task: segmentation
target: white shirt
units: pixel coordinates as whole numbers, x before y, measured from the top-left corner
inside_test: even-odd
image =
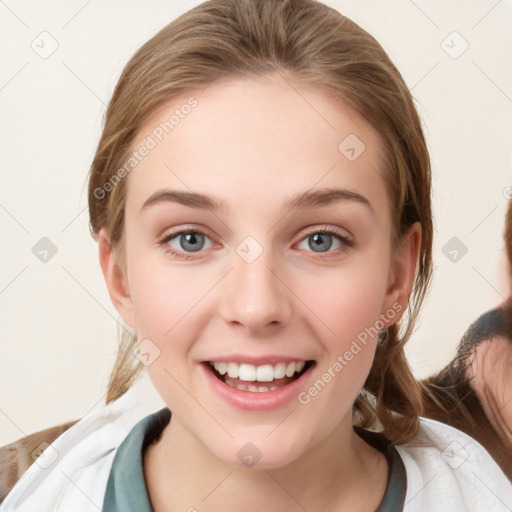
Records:
[[[138,421],[166,406],[150,384],[141,379],[124,395],[115,402],[107,406],[103,406],[87,415],[56,439],[31,466],[17,483],[0,506],[0,512],[101,512],[108,479],[116,450]],[[485,449],[476,441],[461,431],[436,421],[420,417],[421,430],[415,441],[395,446],[405,465],[407,476],[407,488],[404,512],[512,512],[512,484]]]

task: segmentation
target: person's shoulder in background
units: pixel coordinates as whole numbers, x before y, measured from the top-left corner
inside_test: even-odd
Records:
[[[33,433],[6,445],[0,447],[0,503],[2,503],[7,495],[22,476],[37,459],[48,445],[52,443],[67,430],[80,420],[77,419],[46,429]]]
[[[101,509],[107,481],[116,451],[136,423],[146,416],[166,405],[147,378],[138,380],[124,395],[110,405],[101,405],[68,428],[49,445],[21,477],[0,505],[0,512],[34,512],[49,512],[57,509],[64,510],[97,511]],[[28,452],[23,456],[30,457]]]

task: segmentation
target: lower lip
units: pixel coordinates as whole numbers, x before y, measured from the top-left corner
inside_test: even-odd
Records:
[[[304,385],[315,365],[311,365],[300,377],[281,388],[272,391],[260,392],[252,392],[239,390],[226,384],[214,375],[214,373],[206,367],[206,364],[202,363],[199,366],[201,367],[200,371],[204,373],[209,385],[226,402],[231,405],[241,409],[257,411],[265,411],[280,408],[293,399],[297,397],[301,389]]]

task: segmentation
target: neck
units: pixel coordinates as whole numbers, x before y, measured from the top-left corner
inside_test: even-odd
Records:
[[[158,442],[149,446],[144,458],[144,470],[150,501],[155,512],[166,512],[172,510],[199,510],[205,512],[222,510],[226,512],[244,510],[307,511],[374,511],[385,493],[388,475],[387,461],[383,455],[365,442],[353,431],[350,418],[344,418],[327,437],[311,450],[285,466],[267,469],[233,467],[218,459],[191,433],[174,416],[163,432]]]

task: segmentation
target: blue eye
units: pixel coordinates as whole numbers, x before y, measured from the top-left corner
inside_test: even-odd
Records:
[[[333,236],[326,233],[316,233],[318,234],[310,235],[306,238],[311,245],[310,245],[313,249],[314,252],[324,252],[323,249],[328,250],[332,247],[333,243]]]
[[[180,241],[180,245],[182,249],[189,250],[195,252],[201,249],[202,245],[204,245],[204,235],[198,233],[192,232],[190,233],[182,233],[178,235]]]
[[[318,229],[312,232],[303,239],[301,243],[308,242],[308,247],[312,249],[312,252],[318,253],[329,252],[335,252],[333,251],[329,251],[333,245],[333,239],[337,240],[338,246],[334,249],[342,249],[353,245],[352,241],[348,238],[340,233],[336,230],[330,228]]]
[[[168,246],[166,249],[169,253],[178,258],[185,259],[191,259],[186,253],[193,252],[197,252],[204,248],[205,239],[209,239],[206,234],[196,230],[182,230],[180,231],[168,234],[160,243]],[[179,247],[173,246],[170,242],[174,241],[176,239]]]

